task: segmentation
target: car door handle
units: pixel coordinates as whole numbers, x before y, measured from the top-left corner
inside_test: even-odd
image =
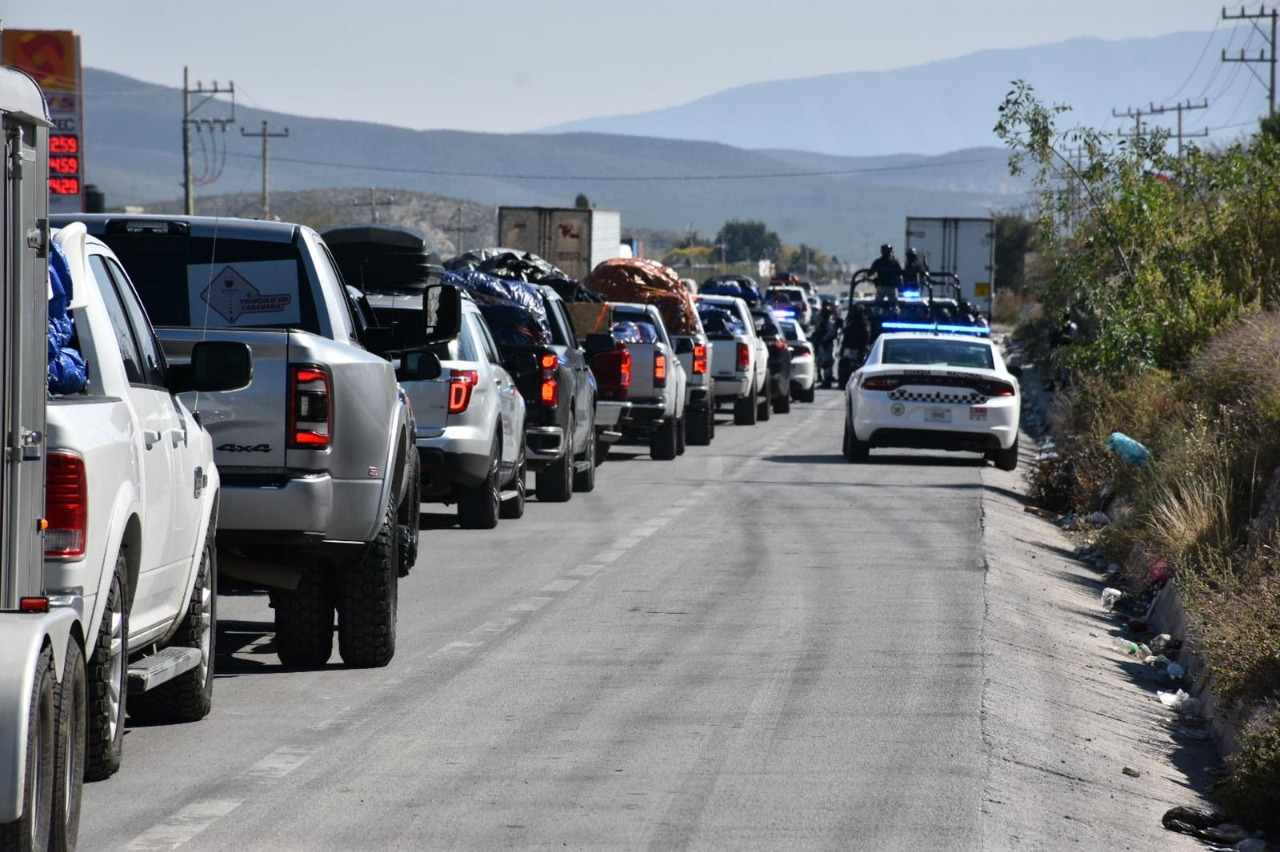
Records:
[[[160,441],[162,437],[162,433],[157,430],[151,430],[143,430],[142,435],[144,443],[146,449],[150,450],[156,443]]]

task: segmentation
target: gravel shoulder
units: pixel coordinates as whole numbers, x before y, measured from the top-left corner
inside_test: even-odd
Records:
[[[989,763],[982,805],[983,846],[988,849],[1077,847],[1091,849],[1204,849],[1198,841],[1163,829],[1160,817],[1174,805],[1208,807],[1201,795],[1214,780],[1203,770],[1219,762],[1211,745],[1193,739],[1156,697],[1156,690],[1171,688],[1162,673],[1112,651],[1111,640],[1120,624],[1100,608],[1100,576],[1073,556],[1074,540],[1050,523],[1024,511],[1026,487],[1022,472],[1032,461],[1034,441],[1024,433],[1020,471],[984,470],[983,538],[986,561],[982,730]]]

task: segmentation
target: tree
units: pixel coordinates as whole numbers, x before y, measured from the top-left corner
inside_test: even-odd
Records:
[[[588,197],[585,193],[578,193],[575,199],[574,204],[575,208],[580,209],[591,209],[593,206]]]
[[[776,232],[768,230],[764,222],[754,220],[750,221],[730,220],[724,224],[716,236],[715,241],[717,249],[722,251],[724,260],[728,263],[750,262],[765,259],[776,262],[781,259],[781,242]]]
[[[1017,293],[1023,293],[1026,285],[1025,262],[1027,252],[1033,250],[1037,229],[1037,224],[1020,213],[1006,212],[995,215],[995,289],[1007,289]]]

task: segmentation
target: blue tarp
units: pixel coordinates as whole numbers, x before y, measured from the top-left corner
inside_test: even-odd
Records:
[[[549,345],[552,341],[552,335],[542,295],[531,284],[499,278],[477,271],[450,271],[445,273],[443,281],[468,292],[479,307],[499,346]]]
[[[73,321],[68,312],[68,306],[73,296],[73,286],[68,261],[60,245],[55,241],[51,241],[50,260],[50,287],[52,292],[48,306],[48,392],[56,394],[71,394],[83,391],[87,383],[85,364],[79,352],[69,347],[73,334]]]

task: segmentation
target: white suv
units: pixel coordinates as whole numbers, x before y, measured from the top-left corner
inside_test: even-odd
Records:
[[[494,528],[499,518],[519,518],[524,514],[526,469],[525,448],[526,405],[510,373],[503,366],[496,343],[482,314],[470,297],[461,293],[461,327],[457,338],[401,355],[397,375],[412,404],[417,421],[416,443],[419,454],[421,477],[420,494],[423,502],[456,503],[460,526],[477,529]],[[420,322],[422,296],[369,295],[370,307],[381,322]]]

